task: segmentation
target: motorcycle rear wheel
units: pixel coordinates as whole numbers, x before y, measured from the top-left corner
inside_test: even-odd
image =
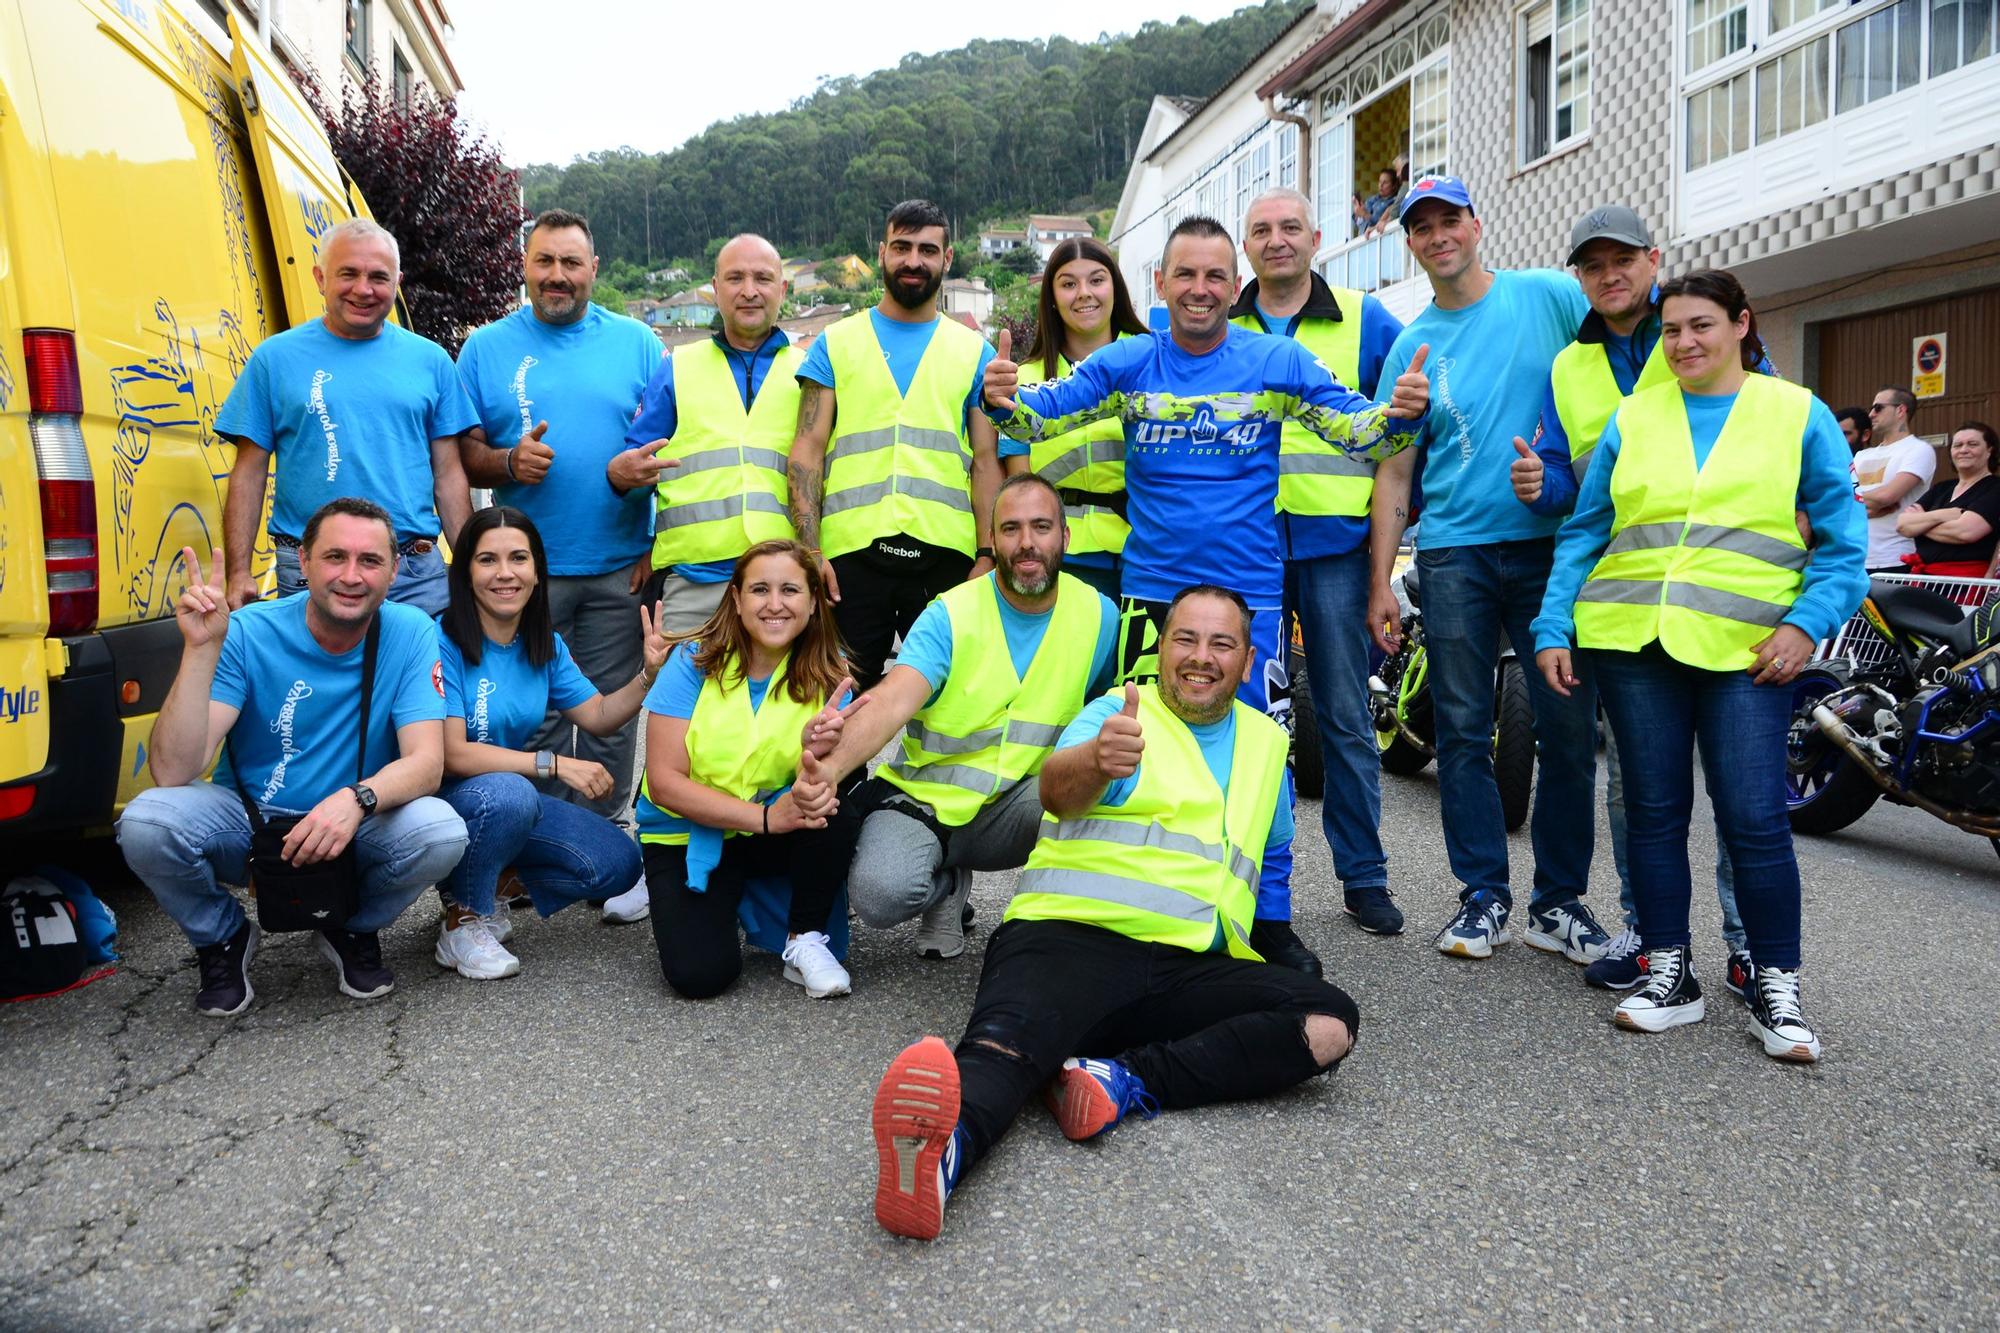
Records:
[[[1884,794],[1874,780],[1812,722],[1811,709],[1815,704],[1847,683],[1839,672],[1825,668],[1811,668],[1795,677],[1793,723],[1787,739],[1787,800],[1790,823],[1795,832],[1821,836],[1837,832],[1858,820]]]

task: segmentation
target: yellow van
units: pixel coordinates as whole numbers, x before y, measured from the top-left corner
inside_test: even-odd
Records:
[[[206,554],[222,542],[221,516],[234,449],[212,431],[215,416],[256,343],[323,310],[310,275],[319,234],[361,206],[334,162],[315,116],[254,36],[159,0],[29,0],[0,4],[0,854],[29,834],[101,828],[147,783],[146,743],[181,656],[173,607],[187,580],[180,549]],[[266,579],[273,554],[260,548],[253,567]]]

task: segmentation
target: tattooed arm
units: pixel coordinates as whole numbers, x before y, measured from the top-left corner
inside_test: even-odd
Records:
[[[799,541],[818,555],[820,548],[820,525],[826,450],[837,411],[834,389],[804,378],[799,380],[801,394],[796,427],[787,465],[790,516]],[[829,562],[821,556],[821,573],[832,601],[839,601],[838,585]]]

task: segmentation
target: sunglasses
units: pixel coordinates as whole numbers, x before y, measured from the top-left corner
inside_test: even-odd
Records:
[[[1896,405],[1892,404],[1877,403],[1869,406],[1867,410],[1868,414],[1872,415],[1878,412],[1889,410]]]

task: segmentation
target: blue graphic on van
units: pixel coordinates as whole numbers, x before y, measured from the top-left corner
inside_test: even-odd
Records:
[[[116,0],[116,7],[124,17],[140,28],[151,29],[150,17],[145,8],[135,0]]]
[[[14,723],[24,716],[39,712],[42,691],[23,686],[11,690],[0,685],[0,723]]]
[[[328,201],[322,197],[311,197],[301,190],[295,190],[294,195],[298,202],[304,224],[312,244],[313,258],[316,264],[320,251],[322,238],[340,219],[336,218]]]
[[[251,233],[246,213],[242,152],[247,129],[239,97],[231,83],[215,75],[204,52],[206,46],[184,18],[177,27],[167,23],[165,35],[189,81],[201,90],[222,209],[224,252],[228,257],[234,297],[229,304],[240,323],[245,315],[244,287],[247,283],[255,314],[254,327],[259,340],[273,331],[267,318],[264,292],[259,279]]]

